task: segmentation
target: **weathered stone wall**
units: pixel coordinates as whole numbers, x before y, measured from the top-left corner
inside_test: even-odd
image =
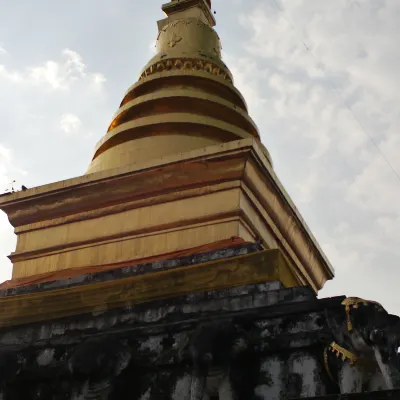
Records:
[[[342,298],[318,301],[310,289],[304,288],[284,289],[276,282],[231,289],[225,291],[196,294],[182,298],[93,315],[10,329],[0,332],[0,370],[3,399],[67,399],[93,398],[126,399],[189,399],[194,377],[207,375],[206,390],[217,393],[224,380],[233,384],[224,391],[237,393],[231,399],[283,399],[286,393],[295,396],[327,394],[330,384],[323,371],[322,356],[326,331],[324,312],[326,308],[339,307]],[[204,362],[202,356],[212,355],[210,363]]]
[[[400,390],[389,390],[385,391],[366,393],[353,394],[339,395],[334,395],[319,397],[310,398],[309,400],[390,400],[396,400],[400,399]]]
[[[351,367],[347,360],[326,352],[333,340],[338,340],[343,345],[348,345],[347,319],[342,303],[345,297],[318,300],[311,289],[304,287],[286,289],[277,281],[222,290],[192,294],[188,296],[62,319],[0,330],[0,400],[35,399],[40,400],[83,399],[136,400],[277,400],[313,398],[331,394],[338,395],[342,389],[339,379],[342,365]],[[74,281],[54,282],[45,287],[24,288],[24,292],[85,284],[89,281],[118,279],[149,269],[177,268],[188,263],[208,262],[209,257],[228,257],[253,250],[246,245],[233,251],[228,249],[191,259],[167,261],[132,269],[82,278]],[[363,377],[363,382],[373,381],[379,373],[376,362]],[[379,318],[373,318],[385,328],[385,318],[390,318],[379,309]],[[371,328],[364,315],[361,321],[367,321],[363,329]],[[372,311],[367,307],[363,312],[368,316]],[[8,291],[5,296],[19,294]],[[368,397],[378,399],[391,397]]]

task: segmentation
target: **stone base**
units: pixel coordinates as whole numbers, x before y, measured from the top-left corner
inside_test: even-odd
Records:
[[[342,303],[345,297],[318,300],[310,287],[285,288],[281,281],[272,280],[229,287],[229,278],[227,286],[159,299],[155,298],[140,304],[130,301],[112,309],[101,307],[89,310],[83,306],[81,312],[68,317],[54,316],[44,321],[6,327],[0,330],[0,397],[9,400],[31,399],[44,400],[70,399],[147,400],[193,400],[189,392],[199,390],[211,397],[232,400],[272,400],[303,399],[332,394],[327,400],[339,398],[339,386],[330,377],[325,363],[324,350],[336,339],[330,324],[332,317],[341,317],[346,330],[346,315]],[[145,265],[138,269],[127,268],[12,290],[3,291],[0,306],[19,299],[20,303],[32,295],[58,296],[64,290],[77,291],[83,294],[82,288],[103,284],[107,285],[127,281],[136,275],[159,271],[183,271],[191,266],[210,265],[210,261],[224,263],[243,257],[253,257],[263,253],[252,243],[189,257]],[[41,307],[28,302],[33,316]],[[382,399],[391,397],[362,397],[355,395],[354,399]],[[71,303],[63,296],[65,310]],[[97,298],[102,299],[103,293],[100,289]],[[162,279],[155,290],[163,286]]]

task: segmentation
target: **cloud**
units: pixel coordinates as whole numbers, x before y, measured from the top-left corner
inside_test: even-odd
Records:
[[[255,60],[250,59],[247,57],[235,56],[223,52],[223,57],[225,62],[228,66],[234,77],[234,83],[240,90],[249,108],[249,112],[253,117],[257,116],[261,116],[264,111],[264,108],[267,102],[265,95],[258,84],[259,81],[267,77],[268,72],[261,69],[257,64]]]
[[[0,187],[4,187],[4,191],[9,188],[5,186],[7,185],[11,182],[10,178],[8,174],[8,167],[11,162],[11,151],[5,147],[0,144]]]
[[[61,129],[64,133],[68,135],[72,135],[78,133],[81,127],[82,123],[78,116],[77,116],[73,114],[64,114],[61,116],[60,125]]]
[[[295,189],[296,187],[296,194],[297,200],[301,203],[309,203],[313,200],[314,194],[317,190],[321,188],[322,184],[322,180],[317,171],[312,171],[307,177],[305,181],[296,184]]]
[[[54,130],[61,132],[66,136],[72,136],[85,126],[86,136],[79,137],[81,146],[91,138],[90,132],[98,132],[98,138],[101,136],[114,110],[109,108],[105,89],[106,79],[103,73],[91,71],[80,54],[70,49],[64,49],[58,60],[47,60],[36,65],[19,68],[12,67],[10,58],[6,59],[9,63],[0,64],[0,89],[4,98],[8,99],[0,111],[0,117],[4,123],[3,130],[4,136],[9,142],[7,147],[17,149],[16,154],[31,163],[34,158],[32,153],[21,145],[31,144],[30,150],[45,151],[45,147],[62,146],[63,142],[54,140]],[[42,141],[46,143],[38,147]],[[107,111],[98,113],[99,110]]]
[[[400,313],[400,303],[393,298],[400,276],[398,265],[400,254],[397,241],[400,235],[400,180],[393,172],[390,164],[400,176],[400,120],[398,112],[400,108],[400,93],[397,89],[400,83],[400,56],[396,31],[396,21],[400,16],[400,2],[366,0],[360,3],[343,0],[332,2],[301,0],[251,1],[246,12],[240,16],[242,44],[237,48],[237,54],[230,53],[226,61],[232,69],[238,87],[250,101],[250,109],[261,131],[263,140],[270,151],[278,174],[336,269],[337,276],[320,295],[360,295],[380,301],[393,312]]]
[[[0,78],[16,83],[22,82],[23,81],[23,77],[20,73],[16,71],[12,71],[8,70],[5,66],[0,64]]]
[[[106,82],[106,79],[104,75],[100,73],[95,73],[92,75],[93,77],[94,84],[100,86]]]
[[[33,165],[37,176],[30,175],[31,185],[43,183],[51,179],[58,180],[71,174],[80,174],[72,166],[69,174],[61,164],[61,160],[68,155],[60,150],[73,145],[72,137],[79,141],[79,151],[72,151],[76,156],[86,149],[88,160],[94,146],[95,133],[100,139],[117,106],[109,106],[106,88],[106,79],[103,73],[91,70],[86,64],[84,58],[78,53],[70,49],[64,49],[58,60],[49,60],[32,65],[16,68],[11,55],[0,64],[0,89],[3,97],[7,99],[0,110],[0,117],[3,122],[2,131],[2,142],[7,148],[12,149],[19,159],[17,163],[30,172]],[[45,161],[53,164],[54,176],[48,176],[49,168],[44,165]],[[74,164],[84,172],[83,159]],[[59,131],[68,143],[54,133]],[[81,132],[83,125],[85,129],[85,135],[75,135]],[[61,176],[56,177],[56,173],[62,170]]]
[[[105,80],[101,74],[96,73],[87,75],[86,66],[83,61],[82,57],[76,52],[66,48],[62,53],[62,62],[48,61],[41,66],[30,68],[28,71],[27,80],[33,83],[40,84],[48,84],[53,89],[68,90],[75,81],[87,78],[97,84],[102,84]]]
[[[0,90],[5,100],[0,109],[0,118],[2,122],[2,131],[0,144],[0,193],[10,186],[11,181],[15,180],[15,189],[19,190],[22,184],[32,187],[80,175],[86,170],[95,143],[105,132],[116,106],[109,106],[106,88],[106,79],[103,73],[91,69],[80,54],[70,49],[62,50],[59,59],[50,59],[30,65],[18,67],[11,54],[4,58],[0,58]],[[15,238],[12,228],[4,214],[0,212],[0,255],[0,272],[0,280],[10,278],[10,262],[4,257],[15,249]]]
[[[0,64],[0,78],[2,78],[17,83],[21,83],[32,86],[40,86],[44,85],[53,90],[69,90],[75,85],[83,81],[92,83],[97,86],[102,86],[106,80],[103,74],[88,72],[85,64],[81,55],[76,52],[69,49],[64,49],[61,54],[61,60],[57,61],[49,60],[40,65],[26,68],[22,70],[10,70],[4,65]]]
[[[16,238],[5,214],[0,211],[0,254],[2,255],[0,263],[0,282],[10,279],[12,270],[12,264],[5,256],[10,254],[15,248],[16,242]]]
[[[355,178],[348,190],[346,200],[351,203],[357,205],[361,208],[370,212],[379,214],[383,212],[400,216],[400,210],[398,206],[400,199],[400,161],[399,157],[400,141],[400,136],[398,132],[389,132],[386,134],[386,139],[380,143],[380,149],[382,149],[384,156],[377,150],[373,149],[366,153],[364,167]]]
[[[26,174],[26,172],[18,168],[15,164],[14,156],[11,150],[0,143],[0,194],[2,194],[6,191],[12,192],[13,187],[16,191],[20,186],[22,179]],[[16,237],[13,233],[13,229],[9,223],[5,214],[0,211],[0,254],[3,255],[0,260],[0,282],[10,278],[12,265],[10,261],[4,256],[11,253],[15,248]]]
[[[12,187],[16,188],[21,181],[22,177],[26,175],[26,171],[23,170],[17,167],[14,162],[14,156],[12,150],[4,146],[0,142],[0,194],[1,194],[7,191],[12,191]]]

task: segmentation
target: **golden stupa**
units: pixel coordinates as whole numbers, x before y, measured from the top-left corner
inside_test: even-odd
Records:
[[[162,7],[168,17],[158,22],[157,54],[144,68],[137,83],[128,89],[107,132],[97,145],[88,170],[83,176],[0,197],[0,208],[6,212],[18,238],[16,250],[10,257],[13,263],[13,280],[30,279],[63,271],[112,268],[217,242],[236,237],[248,242],[260,241],[265,250],[275,250],[285,261],[271,279],[280,279],[286,286],[309,285],[317,292],[333,275],[332,268],[274,172],[270,155],[261,142],[257,127],[248,114],[245,101],[234,85],[232,74],[222,60],[220,40],[213,27],[215,23],[208,0],[174,0]],[[256,278],[248,271],[241,276],[241,284],[252,283]]]

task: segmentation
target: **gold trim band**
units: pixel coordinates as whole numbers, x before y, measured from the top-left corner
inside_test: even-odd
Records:
[[[329,348],[331,349],[331,350],[338,358],[341,357],[343,361],[349,360],[350,364],[350,365],[354,365],[358,360],[358,357],[354,354],[334,342],[332,342]]]
[[[293,274],[280,250],[267,250],[258,253],[186,267],[110,281],[63,289],[0,298],[0,327],[4,327],[36,322],[47,321],[54,319],[110,310],[129,305],[137,305],[152,301],[161,300],[202,292],[229,288],[279,280],[286,287],[298,286],[299,282]]]
[[[147,68],[140,76],[139,80],[143,79],[155,73],[174,70],[184,70],[203,71],[208,73],[222,78],[230,83],[233,83],[232,80],[227,72],[217,65],[211,62],[198,59],[184,58],[173,59],[163,60],[156,63]]]

